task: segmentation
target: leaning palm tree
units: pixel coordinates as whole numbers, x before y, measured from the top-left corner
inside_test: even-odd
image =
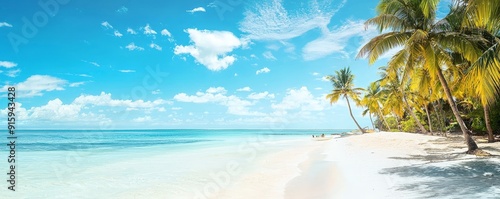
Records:
[[[348,67],[344,68],[339,71],[335,71],[335,75],[327,76],[327,79],[331,81],[333,86],[332,92],[325,97],[329,99],[331,104],[336,103],[342,96],[346,100],[349,110],[350,115],[357,126],[362,133],[365,133],[365,131],[358,123],[354,117],[352,111],[350,103],[349,98],[353,99],[359,105],[359,96],[363,90],[362,88],[353,88],[354,86],[353,84],[354,76]]]
[[[461,32],[455,32],[451,30],[450,26],[444,25],[436,20],[436,11],[439,0],[381,0],[377,7],[378,15],[366,22],[366,25],[373,25],[377,26],[381,34],[368,42],[359,52],[358,57],[367,57],[370,63],[374,63],[381,55],[394,48],[403,47],[391,60],[388,64],[388,67],[399,68],[404,72],[403,78],[410,78],[417,68],[422,67],[429,71],[432,79],[439,81],[462,132],[468,148],[467,154],[475,153],[478,148],[462,118],[455,102],[451,91],[443,72],[447,70],[452,70],[454,66],[453,61],[448,52],[453,51],[461,54],[469,60],[476,60],[478,57],[478,49],[476,41],[468,35]]]

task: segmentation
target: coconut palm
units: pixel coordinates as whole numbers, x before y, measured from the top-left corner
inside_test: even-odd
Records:
[[[390,131],[390,127],[385,119],[381,109],[382,109],[381,104],[382,99],[381,90],[379,82],[372,82],[368,87],[366,90],[366,93],[361,101],[361,105],[362,104],[368,108],[365,110],[371,114],[375,114],[384,125],[386,125],[388,131],[389,129]],[[366,114],[365,111],[364,114]]]
[[[437,6],[440,0],[381,0],[377,7],[378,15],[366,22],[366,25],[375,25],[380,30],[381,34],[368,42],[359,52],[358,57],[367,57],[370,63],[374,63],[381,55],[394,48],[399,47],[403,47],[391,60],[388,64],[388,67],[395,68],[400,68],[403,72],[402,78],[408,78],[415,72],[415,68],[422,67],[429,71],[431,78],[439,81],[449,103],[455,117],[461,129],[468,148],[468,153],[474,153],[478,148],[460,114],[447,81],[443,73],[447,70],[452,70],[454,66],[453,61],[449,53],[451,51],[460,53],[469,60],[476,60],[478,57],[478,48],[474,39],[464,33],[451,31],[449,27],[441,23],[437,23],[435,18]],[[403,79],[403,83],[407,80]]]
[[[466,75],[466,81],[470,82],[470,87],[482,104],[484,112],[484,117],[488,133],[488,142],[494,142],[493,133],[490,122],[489,109],[497,100],[500,90],[500,5],[500,1],[482,0],[458,0],[454,2],[457,8],[465,7],[465,12],[463,12],[462,21],[463,28],[470,33],[479,33],[486,41],[481,46],[481,55],[478,60],[473,61],[468,73]]]
[[[345,99],[347,103],[349,110],[350,115],[353,120],[361,132],[365,134],[365,131],[358,123],[354,117],[352,111],[349,99],[350,98],[354,100],[356,104],[359,104],[359,96],[363,90],[362,88],[354,88],[353,82],[355,76],[350,72],[349,66],[339,71],[335,71],[335,75],[327,76],[327,79],[331,81],[333,88],[332,92],[325,97],[329,99],[331,104],[337,102],[341,97]]]

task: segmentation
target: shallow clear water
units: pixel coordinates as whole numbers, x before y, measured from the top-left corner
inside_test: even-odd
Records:
[[[118,130],[110,131],[88,130],[26,130],[17,132],[18,138],[18,151],[60,151],[83,150],[118,149],[137,147],[150,147],[156,145],[174,145],[180,147],[186,144],[217,142],[235,140],[250,136],[271,136],[288,137],[309,136],[313,134],[319,135],[323,133],[328,134],[345,132],[350,130],[176,130]]]

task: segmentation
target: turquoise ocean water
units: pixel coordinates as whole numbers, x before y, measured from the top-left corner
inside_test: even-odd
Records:
[[[203,144],[218,143],[232,141],[238,141],[244,138],[259,136],[272,136],[275,138],[292,138],[307,137],[312,135],[329,134],[337,134],[349,131],[340,129],[332,130],[232,130],[224,130],[188,129],[170,129],[168,130],[107,130],[103,131],[99,130],[23,130],[17,131],[18,141],[17,149],[20,151],[60,151],[83,150],[105,150],[122,149],[138,147],[149,147],[161,145],[169,145],[179,147]]]

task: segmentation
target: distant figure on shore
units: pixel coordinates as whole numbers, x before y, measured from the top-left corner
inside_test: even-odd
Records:
[[[324,133],[320,135],[322,136],[320,137],[325,137]]]

